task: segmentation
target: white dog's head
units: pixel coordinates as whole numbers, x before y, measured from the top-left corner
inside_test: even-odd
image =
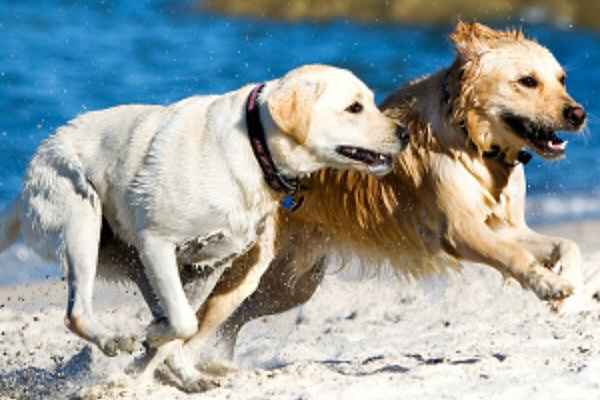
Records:
[[[550,51],[534,41],[526,39],[520,31],[498,31],[477,23],[468,24],[460,22],[451,37],[457,49],[461,68],[461,85],[455,106],[467,128],[472,140],[482,150],[489,150],[490,146],[497,146],[507,154],[515,154],[526,145],[546,159],[561,158],[564,154],[567,144],[554,133],[559,130],[574,131],[580,130],[585,123],[586,115],[584,109],[569,96],[565,84],[565,72]]]
[[[391,171],[394,156],[407,144],[407,133],[379,111],[375,103],[373,94],[364,83],[347,70],[321,65],[310,65],[293,70],[278,81],[274,81],[263,96],[270,114],[272,130],[269,134],[269,145],[278,166],[287,173],[293,175],[306,174],[325,167],[363,170],[376,175],[382,175]]]

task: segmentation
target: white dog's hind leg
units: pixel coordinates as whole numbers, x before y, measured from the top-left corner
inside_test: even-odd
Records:
[[[99,207],[95,207],[88,201],[79,198],[71,203],[71,217],[67,220],[62,232],[63,240],[62,258],[67,276],[68,286],[68,298],[66,323],[69,329],[80,336],[96,344],[107,356],[115,356],[120,351],[133,351],[133,339],[113,335],[100,324],[96,320],[93,313],[92,300],[96,273],[101,222],[101,215]]]

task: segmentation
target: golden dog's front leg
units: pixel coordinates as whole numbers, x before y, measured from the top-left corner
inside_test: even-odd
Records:
[[[569,239],[544,235],[527,228],[516,233],[516,237],[517,241],[534,255],[538,261],[546,267],[567,280],[573,285],[574,291],[573,295],[563,302],[557,302],[553,304],[553,308],[558,311],[565,312],[573,312],[582,310],[591,305],[590,301],[592,294],[586,293],[585,283],[583,269],[583,263],[581,253],[577,244]]]
[[[512,238],[504,232],[500,234],[492,230],[486,224],[474,222],[472,218],[465,217],[453,219],[460,222],[449,228],[444,239],[444,245],[448,251],[466,260],[487,264],[499,270],[503,275],[513,277],[525,288],[531,289],[540,299],[548,301],[560,301],[570,296],[574,290],[574,285],[567,280],[547,268],[522,244],[516,238]]]

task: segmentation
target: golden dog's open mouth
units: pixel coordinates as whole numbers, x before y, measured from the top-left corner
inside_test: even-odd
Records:
[[[529,147],[545,158],[558,158],[564,155],[568,142],[559,137],[552,128],[543,126],[525,117],[521,117],[513,114],[507,113],[502,116],[502,119],[509,128],[517,135],[527,141]]]
[[[336,152],[341,155],[352,160],[360,162],[366,165],[371,173],[375,174],[388,172],[391,168],[393,160],[392,156],[388,154],[379,153],[358,147],[341,145],[336,148]]]

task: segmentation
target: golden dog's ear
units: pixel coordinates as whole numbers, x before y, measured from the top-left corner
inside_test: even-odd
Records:
[[[465,116],[465,127],[470,140],[474,143],[480,155],[485,151],[489,151],[493,145],[492,140],[492,136],[490,133],[490,123],[484,118],[480,118],[476,111],[470,109]]]
[[[479,23],[466,23],[460,20],[456,26],[454,32],[450,34],[450,38],[460,55],[467,59],[479,56],[483,53],[497,47],[502,42],[508,40],[522,40],[524,36],[521,30],[498,31]]]
[[[309,131],[312,107],[317,100],[321,91],[318,84],[299,79],[283,78],[279,84],[269,95],[267,99],[267,104],[272,118],[279,129],[291,137],[299,144],[305,143]]]

